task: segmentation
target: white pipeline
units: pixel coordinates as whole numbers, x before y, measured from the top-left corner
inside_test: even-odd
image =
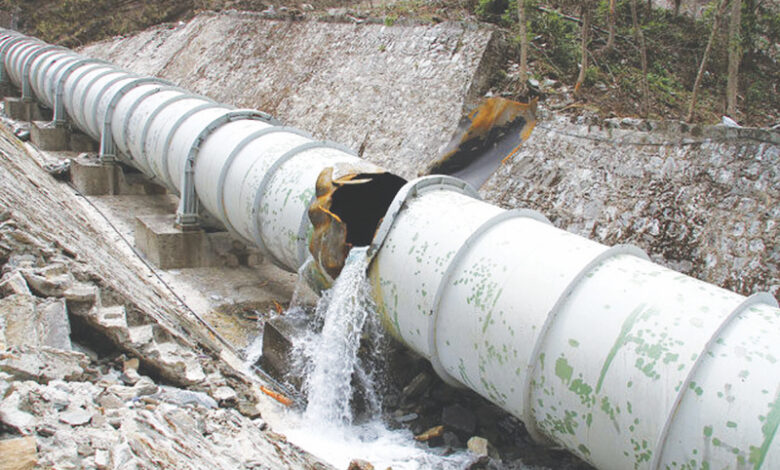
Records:
[[[624,245],[610,248],[552,227],[543,216],[531,211],[506,211],[482,201],[462,180],[432,175],[409,183],[400,190],[382,221],[369,252],[372,257],[369,273],[381,317],[390,333],[433,363],[435,370],[448,382],[468,387],[520,418],[538,440],[558,443],[601,469],[772,469],[780,467],[780,363],[780,311],[772,295],[760,294],[747,298],[654,264],[638,249]],[[262,248],[280,264],[294,272],[304,261],[312,227],[306,215],[319,173],[327,167],[359,167],[367,164],[336,145],[315,141],[300,131],[281,126],[262,112],[236,109],[187,92],[161,80],[133,75],[108,65],[6,30],[0,33],[1,76],[23,90],[23,99],[34,99],[55,111],[55,121],[62,122],[66,113],[74,125],[101,142],[101,156],[131,164],[181,196],[179,222],[184,226],[207,214],[241,238]]]

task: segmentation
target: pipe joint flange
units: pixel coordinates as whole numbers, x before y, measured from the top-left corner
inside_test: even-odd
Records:
[[[726,316],[710,337],[705,346],[702,353],[698,355],[681,385],[677,388],[677,392],[672,409],[678,411],[684,396],[688,391],[703,361],[712,350],[723,333],[736,317],[743,313],[751,307],[762,304],[778,308],[778,303],[774,296],[767,292],[758,292],[748,297]],[[676,416],[674,413],[667,416],[656,443],[652,461],[648,469],[661,469],[664,449]]]
[[[271,259],[273,263],[280,267],[285,267],[285,264],[280,261],[268,248],[263,237],[259,219],[259,213],[266,190],[271,180],[282,165],[300,153],[315,148],[332,148],[337,150],[344,151],[344,146],[335,143],[324,141],[311,141],[294,147],[280,156],[269,168],[264,175],[256,191],[253,206],[250,227],[252,235],[254,240],[260,248],[262,253],[267,254]],[[306,239],[300,235],[308,230],[308,214],[305,210],[299,227],[298,240],[298,256],[305,255],[306,245]],[[292,269],[297,270],[299,266],[293,266]]]
[[[111,126],[113,119],[113,113],[120,100],[130,91],[143,84],[158,83],[166,85],[165,81],[155,77],[136,77],[124,85],[115,92],[106,108],[102,127],[100,147],[100,157],[104,158],[116,157],[116,151],[111,130]]]
[[[397,216],[407,203],[414,198],[427,192],[438,190],[445,190],[457,192],[475,199],[482,200],[477,191],[466,181],[448,175],[429,175],[408,182],[399,190],[390,205],[381,223],[378,228],[367,253],[370,262],[380,249],[393,226]]]
[[[502,212],[488,219],[473,232],[469,236],[451,259],[440,280],[437,288],[428,321],[428,343],[430,354],[430,360],[434,370],[445,383],[461,388],[465,388],[465,384],[463,384],[448,373],[440,360],[436,341],[437,333],[437,323],[441,304],[446,288],[463,259],[482,236],[493,228],[510,219],[525,218],[534,220],[547,225],[553,225],[544,215],[537,211],[529,209],[518,209]]]
[[[641,249],[633,245],[621,244],[606,249],[589,262],[583,266],[563,290],[547,316],[541,328],[526,365],[526,372],[523,382],[524,406],[521,419],[532,438],[539,443],[548,443],[549,439],[540,431],[533,415],[531,401],[533,377],[539,364],[541,363],[540,356],[550,330],[556,322],[559,313],[583,279],[599,265],[616,256],[627,255],[649,261],[649,256]]]
[[[224,190],[228,172],[233,162],[244,148],[250,143],[268,134],[280,132],[284,132],[301,136],[311,138],[310,134],[296,128],[280,126],[273,126],[253,132],[237,143],[226,159],[222,167],[218,178],[216,190],[217,198],[217,216],[223,223],[230,232],[235,234],[241,238],[243,238],[230,221],[227,212],[224,195]],[[250,239],[245,239],[250,243],[255,240]],[[275,119],[269,118],[275,121]]]
[[[64,105],[64,88],[67,80],[74,70],[84,65],[91,64],[111,65],[105,61],[100,59],[84,58],[80,58],[71,63],[66,66],[58,80],[52,82],[52,94],[54,97],[54,115],[53,120],[56,126],[60,126],[65,124],[67,117]]]
[[[187,157],[182,178],[181,200],[177,214],[177,222],[180,226],[197,224],[199,218],[197,197],[194,180],[194,168],[201,146],[210,135],[225,124],[241,120],[257,120],[269,123],[275,120],[268,114],[260,111],[248,109],[239,109],[229,111],[217,117],[204,127],[193,142]]]
[[[4,40],[0,46],[0,81],[5,82],[10,82],[5,65],[6,56],[9,48],[15,44],[19,42],[28,39],[23,36],[16,36],[14,37],[9,37]]]
[[[30,71],[32,64],[37,57],[46,52],[54,50],[63,50],[62,47],[54,45],[45,45],[32,52],[24,59],[24,63],[22,69],[22,75],[21,79],[22,87],[22,100],[30,102],[34,99],[31,83]]]

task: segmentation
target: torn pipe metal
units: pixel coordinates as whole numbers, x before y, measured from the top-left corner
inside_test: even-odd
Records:
[[[442,174],[455,176],[466,181],[476,188],[481,187],[500,165],[513,157],[531,134],[536,124],[537,98],[526,104],[499,97],[492,97],[484,100],[473,110],[462,118],[453,137],[445,147],[441,157],[426,170],[425,174]]]
[[[157,79],[132,75],[111,65],[8,31],[0,31],[0,77],[23,90],[23,97],[54,108],[56,124],[66,119],[101,142],[101,159],[132,164],[182,197],[177,220],[184,228],[210,216],[238,236],[260,247],[278,264],[294,272],[304,264],[312,247],[315,271],[336,276],[344,249],[371,242],[369,274],[383,323],[394,336],[427,359],[445,380],[474,390],[521,419],[536,439],[557,443],[601,469],[780,468],[780,364],[780,310],[772,297],[762,293],[747,298],[653,264],[639,249],[623,246],[610,248],[552,227],[541,215],[531,211],[506,211],[481,201],[468,182],[449,176],[428,176],[408,183],[364,162],[336,144],[320,142],[255,110],[236,110]]]

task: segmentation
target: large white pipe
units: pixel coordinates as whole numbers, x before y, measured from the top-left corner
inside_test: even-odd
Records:
[[[506,211],[478,200],[460,181],[446,177],[425,177],[402,188],[379,229],[370,252],[374,256],[369,272],[383,324],[393,335],[430,361],[439,375],[452,384],[468,387],[521,419],[534,437],[564,446],[601,469],[650,468],[780,468],[780,439],[775,439],[780,417],[780,312],[773,297],[763,293],[748,298],[657,265],[634,246],[618,246],[610,248],[553,227],[542,215],[529,211]]]
[[[533,211],[506,211],[483,202],[465,182],[449,177],[428,177],[408,183],[396,196],[373,239],[369,274],[384,325],[395,337],[432,362],[437,372],[450,383],[469,387],[521,419],[536,439],[557,442],[601,469],[780,468],[780,440],[775,439],[780,420],[780,309],[768,293],[747,298],[653,264],[639,249],[623,246],[610,248],[555,228]],[[306,215],[319,173],[330,166],[347,173],[366,164],[337,145],[314,141],[302,131],[283,127],[260,112],[234,109],[156,79],[140,77],[6,30],[0,34],[1,76],[30,91],[44,105],[65,110],[75,125],[101,142],[101,152],[135,166],[186,199],[189,190],[205,211],[242,239],[260,246],[280,265],[294,271],[304,263],[311,225]]]
[[[182,198],[179,214],[182,225],[195,222],[199,215],[210,216],[245,241],[259,246],[279,265],[294,272],[305,262],[311,229],[306,210],[313,197],[317,175],[327,167],[377,169],[339,145],[316,140],[300,130],[284,127],[264,113],[252,110],[240,110],[188,92],[162,80],[137,76],[102,61],[85,58],[75,53],[5,30],[0,37],[2,76],[18,87],[28,91],[27,98],[35,98],[42,104],[55,110],[55,121],[60,122],[65,112],[76,127],[101,143],[101,154],[134,166]]]

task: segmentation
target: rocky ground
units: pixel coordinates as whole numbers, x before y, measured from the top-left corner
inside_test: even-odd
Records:
[[[35,163],[34,150],[25,146],[4,128],[0,129],[0,259],[2,266],[0,294],[0,468],[328,468],[324,463],[286,442],[285,438],[270,431],[261,417],[262,394],[232,352],[209,337],[164,289],[152,282],[143,265],[122,254],[122,247],[81,211],[84,204],[68,186],[56,182]]]

